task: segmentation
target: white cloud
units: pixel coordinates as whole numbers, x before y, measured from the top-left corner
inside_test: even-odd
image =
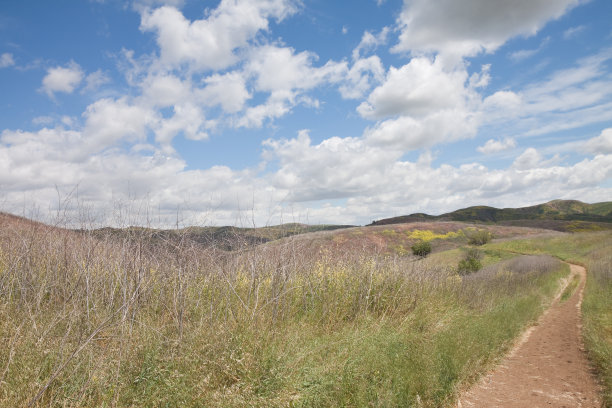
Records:
[[[543,151],[553,154],[578,152],[589,155],[612,154],[612,128],[606,128],[598,136],[588,139],[584,139],[558,144],[552,144],[542,149]]]
[[[141,84],[142,94],[143,101],[153,107],[169,107],[182,102],[187,99],[191,99],[191,84],[174,75],[168,74],[154,74],[145,78]]]
[[[599,155],[572,165],[560,166],[556,157],[546,160],[537,150],[530,148],[523,152],[511,167],[495,171],[477,163],[465,164],[457,167],[444,164],[434,168],[430,154],[423,154],[414,162],[401,160],[398,152],[381,147],[373,147],[365,140],[358,138],[330,138],[313,145],[307,131],[302,131],[296,138],[287,140],[270,140],[265,142],[266,152],[265,159],[269,161],[279,160],[279,169],[267,177],[278,191],[288,191],[287,200],[303,204],[303,208],[313,208],[312,203],[341,198],[348,199],[343,207],[325,206],[309,214],[334,216],[337,224],[338,219],[367,221],[391,214],[404,214],[425,208],[430,212],[445,211],[482,203],[506,205],[509,199],[518,206],[539,203],[555,198],[580,197],[584,200],[596,200],[610,193],[612,189],[603,189],[596,186],[612,176],[612,155]],[[590,171],[592,175],[588,180],[584,178]]]
[[[45,92],[49,97],[53,97],[55,92],[72,93],[81,82],[84,76],[84,73],[80,66],[74,62],[70,62],[66,67],[56,66],[58,67],[49,68],[45,77],[43,78],[41,90]]]
[[[572,165],[561,166],[543,158],[536,149],[527,149],[510,169],[493,170],[475,162],[454,167],[443,163],[434,167],[431,155],[424,153],[415,161],[402,160],[399,152],[369,145],[363,138],[329,138],[314,144],[306,130],[291,139],[265,141],[265,162],[278,162],[278,168],[263,175],[254,169],[235,171],[225,166],[215,166],[205,170],[186,170],[186,163],[174,155],[167,155],[153,147],[148,151],[126,152],[119,148],[106,149],[83,157],[81,151],[89,147],[87,136],[78,131],[54,128],[31,133],[4,131],[0,137],[0,182],[3,192],[5,210],[18,210],[26,198],[39,206],[57,202],[56,185],[60,192],[68,192],[79,186],[79,204],[100,211],[100,223],[117,223],[113,210],[122,202],[143,202],[158,213],[162,223],[173,224],[178,208],[191,221],[202,214],[209,214],[208,223],[233,224],[241,222],[240,212],[251,208],[255,196],[254,216],[259,225],[278,220],[288,206],[310,222],[365,223],[377,218],[423,210],[433,213],[479,204],[506,206],[510,200],[516,206],[534,204],[556,198],[580,198],[585,201],[602,201],[611,195],[612,189],[598,186],[612,176],[612,154],[600,154]],[[144,140],[127,135],[123,139],[135,147]],[[122,107],[129,106],[126,101],[108,101]],[[143,222],[136,211],[132,223]],[[346,200],[344,205],[330,204],[337,199]]]
[[[249,128],[258,128],[263,126],[264,121],[281,117],[288,113],[293,106],[283,99],[269,98],[266,102],[255,106],[249,107],[246,111],[243,116],[236,121],[235,126]]]
[[[502,140],[489,139],[483,146],[479,146],[476,150],[484,154],[491,154],[496,153],[514,148],[516,145],[516,141],[512,138],[506,138]]]
[[[83,157],[82,151],[90,148],[89,136],[77,131],[59,128],[43,129],[36,132],[4,131],[0,134],[0,181],[3,197],[3,210],[17,212],[25,199],[44,210],[57,202],[58,190],[63,198],[78,187],[78,203],[71,203],[77,217],[80,210],[95,209],[100,223],[108,225],[124,222],[129,225],[144,222],[142,207],[133,209],[129,220],[113,218],[118,207],[143,204],[159,213],[161,224],[171,225],[179,209],[188,217],[196,218],[199,214],[214,210],[214,223],[233,224],[239,221],[241,203],[251,203],[254,198],[265,203],[282,201],[282,197],[249,170],[235,171],[223,166],[214,166],[205,170],[185,170],[186,163],[175,155],[166,155],[154,148],[148,153],[140,149],[130,153],[118,148],[91,153]]]
[[[408,150],[414,150],[431,147],[437,144],[441,144],[473,137],[476,133],[480,120],[476,114],[461,109],[450,109],[433,113],[424,118],[415,119],[409,116],[402,116],[398,118],[385,120],[366,130],[364,136],[369,144],[376,146],[386,146],[393,149]]]
[[[573,38],[577,36],[586,29],[586,26],[582,25],[578,25],[580,26],[571,27],[564,31],[563,36],[563,38],[567,40]]]
[[[360,104],[357,110],[364,118],[375,119],[399,115],[404,115],[416,118],[420,118],[441,110],[461,108],[466,105],[467,100],[475,96],[465,86],[467,75],[464,69],[446,72],[439,60],[431,60],[427,58],[413,58],[409,63],[398,69],[393,67],[389,69],[385,82],[374,90],[368,97],[367,101]]]
[[[509,39],[519,35],[534,35],[549,20],[559,18],[571,8],[579,4],[581,0],[519,0],[510,2],[501,0],[467,0],[463,1],[447,0],[405,0],[403,9],[398,21],[401,31],[398,44],[392,49],[397,52],[408,51],[434,51],[457,56],[473,56],[483,51],[493,52]]]
[[[585,142],[581,149],[581,150],[589,152],[595,154],[612,154],[612,128],[608,128],[603,130],[599,136],[589,139]]]
[[[10,53],[4,53],[0,55],[0,68],[4,68],[9,67],[15,65],[14,56]]]
[[[338,89],[344,99],[360,99],[376,84],[381,83],[384,79],[385,71],[379,56],[371,56],[369,57],[356,60],[346,74],[345,79]]]
[[[385,27],[377,34],[373,34],[369,31],[365,31],[358,46],[353,50],[352,55],[353,60],[357,60],[361,58],[362,52],[375,50],[378,46],[386,44],[388,36],[390,31],[389,27]]]
[[[499,91],[489,96],[483,101],[483,108],[486,110],[498,110],[502,111],[515,110],[521,107],[523,103],[521,96],[514,92],[510,91]]]
[[[199,93],[199,98],[205,106],[213,106],[220,105],[225,112],[230,113],[235,113],[242,110],[247,100],[252,97],[246,87],[246,81],[243,75],[239,72],[231,72],[222,75],[218,74],[211,75],[204,80],[206,85]]]
[[[533,56],[538,53],[541,49],[525,49],[521,50],[515,51],[509,54],[509,58],[515,61],[516,62],[524,60],[529,58]]]
[[[295,12],[296,8],[290,0],[223,0],[216,9],[212,10],[206,19],[191,21],[187,20],[181,12],[175,8],[167,6],[161,7],[152,11],[146,10],[142,13],[141,30],[155,32],[160,50],[160,62],[170,68],[186,65],[196,70],[222,69],[230,66],[238,61],[237,50],[246,46],[257,33],[268,28],[268,18],[275,18],[280,20]]]
[[[532,169],[539,166],[543,160],[542,156],[536,149],[532,148],[528,148],[519,156],[515,160],[512,167],[522,170]]]
[[[85,77],[85,85],[82,92],[92,92],[98,90],[101,86],[106,84],[110,82],[111,80],[109,76],[101,70],[96,71],[89,74]]]
[[[431,59],[417,56],[401,68],[390,67],[383,83],[372,91],[366,100],[358,106],[357,111],[363,118],[382,120],[364,132],[364,136],[371,145],[392,147],[396,149],[412,150],[431,147],[439,143],[445,143],[472,137],[476,134],[480,121],[478,108],[481,103],[480,96],[474,89],[486,86],[489,80],[489,65],[483,66],[480,73],[474,73],[469,79],[464,65],[458,65],[448,68],[439,58]]]
[[[366,145],[361,139],[331,137],[316,145],[312,145],[308,130],[302,130],[297,138],[286,140],[266,140],[263,145],[268,149],[263,157],[269,160],[279,160],[279,169],[271,178],[272,185],[277,188],[288,191],[288,199],[297,202],[326,199],[343,198],[359,195],[365,195],[377,191],[379,182],[398,155],[393,155],[386,151]]]
[[[255,77],[255,89],[264,92],[288,94],[297,89],[304,90],[311,89],[324,82],[338,82],[346,72],[346,64],[329,61],[321,67],[314,67],[313,63],[317,58],[315,54],[306,51],[295,54],[292,48],[268,45],[257,48],[253,51],[248,62],[247,71]]]
[[[83,131],[83,155],[95,153],[116,145],[119,141],[132,142],[140,142],[146,139],[148,129],[154,126],[160,120],[153,110],[130,103],[126,97],[118,99],[103,98],[88,106],[83,115],[85,119],[85,125]]]
[[[311,106],[318,106],[318,101],[302,94],[324,83],[337,83],[343,79],[347,71],[347,63],[330,61],[319,67],[313,65],[317,55],[307,52],[295,54],[293,48],[266,45],[255,49],[251,52],[244,72],[250,77],[254,78],[254,91],[269,94],[265,103],[247,108],[245,114],[237,122],[237,126],[244,127],[261,127],[266,119],[278,118],[289,112],[296,104],[301,103]]]
[[[186,138],[193,140],[203,140],[209,138],[204,129],[206,125],[204,114],[200,108],[190,103],[184,103],[173,107],[174,114],[171,118],[161,120],[155,129],[156,141],[162,145],[169,154],[173,151],[170,147],[172,139],[182,132]]]
[[[490,73],[491,64],[485,64],[481,66],[481,72],[475,72],[470,76],[469,80],[469,84],[470,88],[485,88],[489,83],[491,78]]]

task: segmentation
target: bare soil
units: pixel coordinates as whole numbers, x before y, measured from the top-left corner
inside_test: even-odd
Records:
[[[577,274],[581,280],[573,295],[565,301],[556,300],[552,307],[541,317],[537,324],[527,331],[514,349],[503,362],[471,389],[464,393],[458,401],[458,408],[479,407],[601,407],[602,403],[595,378],[584,351],[581,335],[580,309],[586,276],[586,271],[582,266],[571,265],[572,277]]]

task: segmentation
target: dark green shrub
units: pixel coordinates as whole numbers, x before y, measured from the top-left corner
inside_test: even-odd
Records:
[[[414,255],[422,257],[426,257],[427,255],[431,253],[432,249],[431,244],[427,241],[420,241],[416,243],[415,243],[411,248]]]
[[[477,249],[473,248],[469,248],[466,252],[466,257],[459,262],[457,271],[459,275],[467,275],[476,272],[482,268],[482,264],[480,260],[482,259],[482,252]]]
[[[489,242],[492,238],[491,232],[485,229],[480,230],[476,229],[477,230],[469,230],[463,231],[468,239],[468,243],[471,245],[479,245],[477,246],[483,245]]]

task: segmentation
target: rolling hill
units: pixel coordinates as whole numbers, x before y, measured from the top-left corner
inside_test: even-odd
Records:
[[[603,229],[612,228],[612,202],[604,202],[592,204],[585,203],[575,200],[554,200],[546,203],[528,207],[499,209],[494,207],[484,206],[474,206],[435,216],[420,213],[377,220],[370,225],[382,225],[428,221],[458,221],[484,223],[492,223],[529,226],[564,231]]]

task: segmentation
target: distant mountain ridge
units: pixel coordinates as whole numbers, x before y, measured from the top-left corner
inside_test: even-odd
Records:
[[[612,202],[603,202],[590,204],[575,200],[554,200],[546,203],[528,207],[499,209],[494,207],[484,206],[474,206],[435,216],[421,213],[382,219],[375,221],[371,225],[382,225],[423,221],[465,221],[491,223],[501,223],[530,220],[543,221],[578,221],[596,223],[612,223]]]

